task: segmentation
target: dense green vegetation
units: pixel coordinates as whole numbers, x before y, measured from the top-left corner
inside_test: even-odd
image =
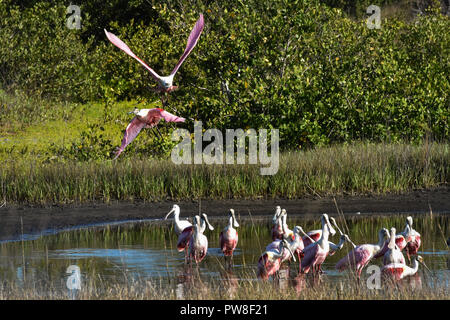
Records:
[[[38,98],[42,106],[21,110],[21,105],[10,104],[2,96],[0,100],[2,135],[6,132],[11,118],[19,120],[19,125],[41,121],[40,110],[54,109],[51,100],[65,104],[52,117],[64,117],[67,103],[83,103],[100,102],[110,109],[117,100],[157,101],[158,97],[148,89],[155,85],[147,71],[139,64],[108,42],[102,28],[111,30],[127,43],[136,54],[162,74],[168,74],[183,51],[189,33],[200,12],[204,13],[206,27],[195,50],[174,79],[180,90],[171,95],[169,109],[187,118],[202,120],[207,127],[226,128],[280,128],[281,145],[288,149],[357,140],[386,141],[420,141],[427,136],[438,141],[449,140],[449,61],[450,57],[449,18],[441,13],[439,1],[424,1],[424,14],[411,20],[385,15],[380,30],[367,28],[365,18],[366,1],[324,1],[312,0],[240,1],[214,2],[197,0],[193,2],[177,1],[90,1],[81,5],[81,30],[66,28],[67,3],[60,1],[23,1],[5,0],[0,3],[0,86],[8,95]],[[106,121],[108,125],[117,119],[90,118],[97,125]],[[399,1],[381,1],[380,6],[387,10]],[[192,127],[190,120],[185,126]]]
[[[65,25],[70,15],[65,1],[3,0],[0,4],[0,172],[1,201],[32,203],[60,203],[141,199],[145,200],[241,197],[296,197],[308,194],[397,192],[448,184],[449,172],[450,54],[449,19],[437,0],[422,1],[422,16],[402,15],[403,8],[411,8],[409,1],[382,1],[382,29],[369,29],[366,24],[366,1],[296,0],[214,2],[203,0],[194,1],[118,0],[107,2],[96,0],[81,4],[81,29],[70,29]],[[170,140],[172,130],[179,126],[193,131],[193,120],[202,120],[204,128],[279,128],[282,152],[279,173],[272,177],[259,176],[259,166],[177,166],[166,160],[175,143]],[[205,17],[205,29],[196,48],[178,72],[174,84],[181,88],[170,95],[168,110],[188,119],[187,123],[159,125],[162,137],[154,130],[145,129],[116,162],[110,162],[114,149],[120,144],[124,129],[132,117],[126,113],[135,107],[146,108],[160,106],[159,97],[151,89],[156,84],[141,65],[107,41],[102,29],[107,28],[126,42],[135,53],[162,75],[169,73],[183,52],[189,32],[201,12]]]

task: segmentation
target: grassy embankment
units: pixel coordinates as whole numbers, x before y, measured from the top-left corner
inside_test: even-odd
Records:
[[[448,143],[427,143],[416,145],[404,143],[359,143],[319,147],[311,150],[281,153],[279,172],[273,176],[260,176],[260,165],[174,165],[168,156],[160,158],[138,153],[142,145],[157,144],[160,139],[147,129],[130,145],[118,161],[111,161],[111,153],[121,142],[123,131],[131,117],[126,112],[133,109],[136,102],[123,102],[106,107],[100,104],[82,105],[50,105],[46,103],[38,104],[34,101],[19,100],[3,95],[4,117],[9,117],[10,121],[4,121],[0,133],[0,201],[10,203],[47,204],[56,203],[78,203],[94,201],[107,202],[113,200],[138,200],[157,201],[167,199],[211,198],[216,199],[239,198],[281,197],[292,198],[308,195],[364,194],[373,193],[402,192],[419,188],[430,188],[446,185],[449,180],[450,147]],[[162,124],[161,128],[165,142],[170,138],[170,126]],[[79,161],[83,155],[98,155],[97,160]]]

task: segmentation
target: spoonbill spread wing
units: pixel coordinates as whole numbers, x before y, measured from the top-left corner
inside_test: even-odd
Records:
[[[104,30],[109,41],[119,48],[142,64],[151,74],[157,81],[161,81],[161,77],[138,57],[137,57],[125,43],[115,35],[109,32],[105,29]]]
[[[185,120],[185,118],[179,117],[170,113],[165,110],[162,110],[161,113],[161,117],[165,119],[166,122],[184,122]]]
[[[185,50],[183,54],[176,65],[172,71],[170,75],[173,76],[178,70],[181,65],[196,45],[199,38],[203,30],[204,26],[204,21],[203,14],[200,14],[200,16],[190,34],[187,43]]]
[[[146,126],[146,123],[141,121],[136,117],[134,117],[127,127],[123,138],[122,143],[116,154],[114,159],[118,159],[116,158],[123,152],[127,145],[133,141],[144,127]]]

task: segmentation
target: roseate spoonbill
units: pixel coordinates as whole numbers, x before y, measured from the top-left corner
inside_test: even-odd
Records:
[[[159,108],[145,109],[139,109],[135,108],[131,113],[135,114],[135,116],[128,125],[125,131],[123,139],[121,145],[118,149],[115,154],[114,160],[118,158],[121,153],[123,152],[127,145],[131,143],[138,135],[143,128],[152,128],[156,126],[162,118],[167,122],[184,122],[185,119],[172,114],[164,110]]]
[[[421,244],[421,238],[420,233],[413,229],[412,224],[413,226],[413,220],[411,216],[407,216],[406,221],[407,227],[405,227],[405,231],[409,231],[408,233],[404,234],[403,234],[407,242],[406,248],[406,252],[409,260],[411,255],[416,255]]]
[[[301,273],[308,273],[311,267],[313,269],[313,273],[320,270],[321,265],[325,260],[329,252],[330,248],[328,240],[330,233],[335,234],[335,231],[330,222],[327,214],[323,214],[321,219],[322,223],[322,234],[320,239],[316,242],[311,244],[304,248],[303,252],[304,256],[301,263]]]
[[[270,276],[276,273],[279,269],[281,265],[281,260],[284,255],[284,251],[287,250],[292,257],[294,261],[296,261],[292,251],[290,250],[289,245],[286,239],[282,239],[279,248],[274,248],[270,250],[265,251],[260,257],[258,261],[258,278],[266,279]]]
[[[179,236],[178,239],[177,246],[177,250],[180,252],[184,250],[185,252],[185,258],[187,258],[187,250],[189,246],[189,244],[193,231],[193,225],[186,227]],[[202,212],[201,219],[201,226],[200,230],[203,234],[206,229],[207,226],[210,231],[214,230],[214,227],[210,224],[206,214]]]
[[[344,257],[336,264],[335,268],[341,272],[346,268],[350,268],[355,269],[358,278],[359,280],[362,270],[382,247],[385,241],[385,237],[389,236],[387,228],[383,228],[378,232],[379,240],[377,244],[363,244],[357,246]]]
[[[272,221],[273,225],[276,225],[278,223],[278,219],[281,212],[281,208],[280,206],[276,206],[276,208]]]
[[[334,245],[334,243],[330,242],[330,247],[331,247],[330,251],[333,251],[333,253],[329,255],[331,255],[335,253],[338,250],[340,250],[345,242],[349,242],[355,249],[356,246],[350,239],[348,235],[344,234],[340,228],[338,226],[335,219],[333,217],[329,217],[330,221],[332,224],[338,231],[341,237],[340,236],[340,241],[338,245]]]
[[[185,228],[193,226],[192,225],[189,221],[185,220],[180,220],[179,216],[180,214],[180,207],[176,204],[175,203],[169,213],[165,216],[164,220],[167,220],[168,216],[173,213],[174,217],[174,227],[175,233],[179,236]]]
[[[405,264],[405,259],[401,251],[395,242],[396,236],[396,230],[395,228],[391,228],[390,236],[390,240],[388,246],[388,248],[384,255],[383,260],[383,264],[386,265],[394,263],[401,264]]]
[[[175,75],[179,68],[194,48],[195,47],[202,32],[204,27],[204,19],[201,13],[200,16],[193,28],[188,38],[187,44],[184,52],[172,71],[169,76],[163,76],[165,77],[159,75],[145,63],[133,53],[129,47],[121,40],[118,37],[104,29],[106,35],[109,41],[111,42],[120,49],[143,65],[150,73],[154,79],[158,82],[158,86],[155,90],[165,93],[171,92],[177,89],[179,87],[173,85],[173,79]]]
[[[340,240],[338,244],[337,245],[330,241],[329,242],[330,249],[328,255],[331,256],[335,254],[338,251],[342,249],[345,242],[348,242],[353,245],[354,249],[356,247],[347,234],[343,234],[340,236]]]
[[[317,229],[319,230],[314,230],[307,232],[307,236],[305,236],[304,235],[303,240],[305,247],[306,247],[313,243],[317,241],[321,238],[322,234],[322,229]],[[331,218],[330,221],[334,221],[332,222],[336,225],[334,218]],[[332,236],[335,234],[335,230],[333,229],[331,234]]]
[[[203,233],[204,229],[201,224],[201,219],[199,215],[194,216],[193,232],[189,242],[189,261],[193,258],[197,264],[203,260],[206,255],[208,247],[208,241],[206,237]]]
[[[406,247],[407,243],[403,234],[408,233],[409,228],[408,224],[405,229],[402,233],[395,235],[395,244],[401,252],[405,247]],[[390,234],[388,238],[385,242],[381,250],[373,256],[377,259],[384,256],[389,249],[390,239],[391,239]]]
[[[235,217],[235,213],[233,209],[230,209],[229,214],[229,222],[227,226],[223,229],[219,236],[220,247],[225,257],[230,256],[232,261],[233,254],[233,250],[234,251],[237,245],[238,239],[238,233],[235,228],[240,226],[237,222]]]
[[[302,250],[304,249],[303,240],[301,234],[305,235],[305,233],[300,226],[296,226],[292,232],[292,235],[287,236],[285,232],[283,235],[283,239],[286,240],[290,250],[294,253],[297,253],[297,257],[301,260]],[[277,239],[272,242],[266,247],[266,251],[275,250],[279,250],[280,247],[283,240]],[[282,258],[281,262],[288,260],[290,260],[291,256],[287,250],[285,250]]]
[[[283,229],[283,222],[282,218],[283,214],[283,210],[281,210],[280,206],[277,206],[276,209],[273,219],[272,236],[272,240],[281,239],[282,239]]]
[[[393,278],[395,280],[400,280],[405,278],[405,277],[414,275],[418,272],[419,263],[422,263],[425,268],[431,272],[428,268],[424,262],[422,257],[419,254],[414,260],[412,268],[403,263],[392,263],[385,265],[382,269],[382,274],[389,277]]]

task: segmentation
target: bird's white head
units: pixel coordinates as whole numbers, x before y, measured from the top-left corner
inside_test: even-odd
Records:
[[[336,234],[336,232],[332,225],[331,224],[328,216],[325,212],[322,216],[321,221],[322,219],[322,228],[327,227],[329,232],[332,236]]]
[[[214,229],[214,227],[210,224],[206,214],[204,213],[202,213],[202,215],[201,219],[205,222],[209,229],[209,230],[213,231]]]
[[[413,220],[412,216],[408,216],[406,219],[406,221],[407,225],[409,225],[412,229],[413,222]]]
[[[283,248],[288,250],[293,259],[294,262],[296,262],[295,256],[294,255],[291,249],[290,248],[288,241],[285,239],[283,239],[280,245],[280,254],[283,249]]]
[[[132,111],[128,112],[128,114],[133,114],[137,115],[140,111],[140,109],[136,108]]]
[[[235,216],[235,212],[234,209],[230,209],[229,214],[232,217],[233,221],[233,226],[235,227],[239,227],[239,225],[237,221]]]
[[[175,204],[172,208],[170,212],[165,216],[165,221],[169,216],[170,214],[174,213],[174,216],[177,217],[180,213],[180,208],[179,206]]]

